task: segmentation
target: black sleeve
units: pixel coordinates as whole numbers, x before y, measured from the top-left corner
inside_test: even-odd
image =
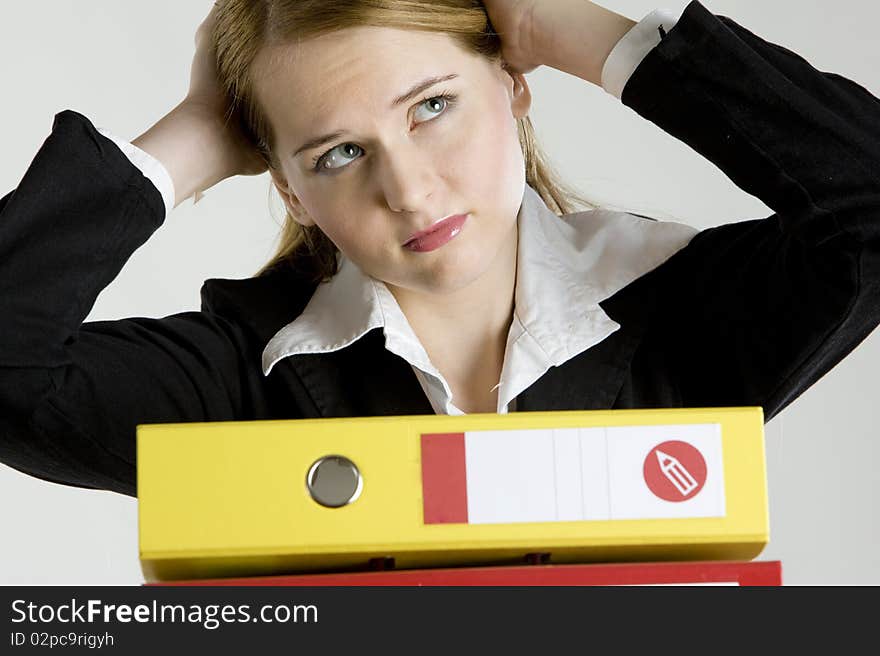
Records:
[[[163,223],[165,208],[159,192],[109,139],[104,138],[84,116],[70,110],[57,114],[52,130],[16,189],[0,201],[0,461],[19,470],[50,481],[135,495],[135,427],[141,423],[230,420],[241,416],[239,328],[208,312],[187,312],[160,319],[139,318],[82,323],[101,291],[114,279],[133,252]]]
[[[666,341],[678,370],[683,403],[688,406],[761,405],[768,421],[843,358],[880,324],[880,101],[860,85],[836,74],[819,71],[797,54],[761,39],[727,17],[713,15],[695,0],[687,6],[678,23],[642,61],[623,90],[621,101],[710,160],[743,190],[763,200],[775,213],[769,217],[706,229],[668,263],[673,288],[663,321],[669,327]]]

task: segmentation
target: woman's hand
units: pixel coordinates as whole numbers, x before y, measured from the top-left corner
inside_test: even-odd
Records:
[[[226,95],[218,79],[216,64],[216,54],[212,40],[217,8],[215,4],[205,19],[198,27],[195,36],[196,49],[191,66],[190,86],[183,104],[191,108],[197,113],[204,112],[205,119],[215,125],[219,131],[229,164],[230,175],[254,175],[265,172],[267,168],[266,164],[232,121],[227,123],[224,118],[229,104]]]
[[[619,40],[636,22],[587,0],[483,0],[488,16],[502,40],[502,54],[513,72],[527,73],[541,65],[547,65],[601,85],[601,71],[609,53]]]
[[[544,63],[537,56],[538,48],[535,43],[538,34],[535,24],[535,17],[542,3],[537,0],[482,0],[489,18],[502,43],[502,55],[510,70],[515,73],[528,73]],[[548,4],[547,0],[542,4]]]
[[[174,186],[175,206],[195,194],[197,201],[200,193],[227,178],[239,175],[257,175],[267,170],[267,165],[233,121],[225,121],[228,101],[217,76],[216,62],[212,39],[216,8],[214,7],[197,29],[195,36],[196,51],[192,61],[189,91],[181,102],[146,132],[132,142],[161,162],[169,173]]]

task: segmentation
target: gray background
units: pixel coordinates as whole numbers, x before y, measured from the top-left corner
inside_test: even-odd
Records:
[[[0,52],[4,97],[0,132],[4,153],[0,161],[0,195],[14,188],[49,131],[54,114],[70,107],[127,140],[137,137],[180,100],[187,89],[195,29],[211,6],[209,1],[44,0],[3,4],[0,14]],[[880,361],[880,339],[875,332],[846,360],[766,426],[772,538],[760,560],[780,559],[786,584],[880,584],[880,521],[873,505],[878,498],[877,406],[875,372]],[[591,84],[545,67],[529,74],[534,96],[532,117],[542,142],[560,171],[582,192],[608,205],[703,227],[771,214],[763,203],[739,190],[716,167]],[[278,200],[270,197],[268,175],[228,180],[212,189],[198,205],[188,202],[176,209],[150,241],[136,252],[116,280],[100,295],[89,321],[135,316],[157,317],[198,308],[198,290],[206,277],[249,277],[272,255],[282,213]],[[0,583],[137,584],[143,581],[137,558],[137,501],[111,493],[81,490],[42,482],[0,465]],[[729,16],[758,35],[800,53],[817,68],[850,77],[877,95],[880,90],[880,51],[875,45],[880,6],[867,0],[742,2],[703,0],[710,12]],[[606,0],[602,5],[637,20],[656,7],[679,9],[687,3],[644,0]]]

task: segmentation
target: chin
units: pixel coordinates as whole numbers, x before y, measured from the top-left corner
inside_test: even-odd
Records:
[[[488,253],[483,249],[474,248],[454,258],[445,258],[435,263],[435,267],[430,267],[428,272],[429,276],[424,282],[426,287],[425,291],[436,294],[449,294],[457,292],[469,286],[487,273],[495,260],[495,253]]]

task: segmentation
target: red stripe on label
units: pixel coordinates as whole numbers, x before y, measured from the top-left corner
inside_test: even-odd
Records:
[[[440,434],[421,434],[421,443],[423,503],[424,524],[455,523],[468,523],[466,470],[464,432]]]

